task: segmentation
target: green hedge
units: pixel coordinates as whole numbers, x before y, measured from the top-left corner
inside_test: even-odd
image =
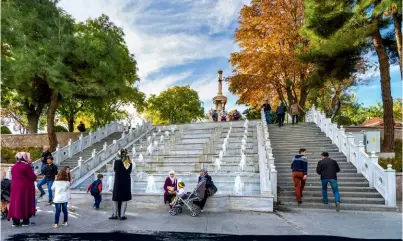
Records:
[[[29,152],[31,155],[31,159],[34,160],[34,161],[39,159],[42,153],[42,148],[40,147],[26,147],[16,148],[2,147],[1,150],[1,163],[11,163],[9,164],[15,163],[15,156],[17,152]]]
[[[56,125],[58,126],[55,126],[55,130],[56,134],[58,132],[68,132],[68,130],[64,127],[60,125]]]
[[[393,158],[383,159],[379,160],[379,165],[386,169],[388,164],[392,164],[392,168],[398,172],[402,172],[402,140],[395,140],[395,158]]]
[[[12,134],[12,133],[8,127],[6,126],[1,126],[1,134]]]

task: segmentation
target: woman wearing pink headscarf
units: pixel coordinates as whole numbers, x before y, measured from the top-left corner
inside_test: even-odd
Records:
[[[11,187],[10,206],[7,219],[10,220],[11,218],[13,222],[12,226],[14,227],[21,226],[25,227],[30,225],[30,218],[35,215],[35,190],[34,183],[37,178],[34,172],[29,163],[30,159],[30,153],[24,152],[20,152],[16,154],[17,161],[13,166],[11,170],[11,176],[12,178]]]

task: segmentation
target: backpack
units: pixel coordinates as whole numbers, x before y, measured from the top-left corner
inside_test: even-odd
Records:
[[[92,196],[95,196],[99,194],[100,193],[98,188],[99,186],[102,182],[101,180],[97,180],[95,181],[94,181],[91,187],[91,188],[90,192]]]

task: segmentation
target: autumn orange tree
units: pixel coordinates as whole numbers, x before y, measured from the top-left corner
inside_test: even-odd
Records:
[[[232,53],[230,57],[230,62],[234,68],[233,75],[227,78],[230,91],[239,97],[238,103],[256,107],[262,104],[263,99],[269,98],[272,102],[278,99],[285,102],[288,106],[297,101],[304,108],[310,89],[310,74],[313,70],[313,66],[308,63],[304,63],[297,58],[299,52],[303,52],[307,45],[307,42],[298,32],[304,22],[303,9],[303,0],[297,0],[293,1],[285,0],[272,1],[270,0],[253,0],[250,6],[244,6],[241,10],[238,22],[240,27],[235,31],[235,41],[239,44],[240,52]]]

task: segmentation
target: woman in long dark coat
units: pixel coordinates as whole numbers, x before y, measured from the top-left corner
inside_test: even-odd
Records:
[[[127,219],[125,215],[126,210],[127,206],[127,201],[132,200],[131,191],[131,178],[130,174],[132,171],[132,163],[127,154],[128,154],[127,149],[121,149],[118,154],[119,159],[115,160],[114,165],[114,170],[115,174],[113,192],[112,200],[113,202],[113,215],[108,219],[118,219],[123,220]]]
[[[206,186],[204,198],[200,201],[195,201],[194,204],[198,205],[200,208],[202,212],[209,195],[208,189],[211,188],[215,188],[215,186],[210,175],[208,175],[208,173],[207,168],[202,168],[200,171],[200,175],[198,179],[198,183],[205,180],[206,182]]]
[[[37,178],[31,167],[28,162],[30,159],[30,154],[26,152],[19,152],[16,156],[17,162],[13,166],[11,170],[12,181],[11,184],[11,192],[9,210],[7,219],[9,220],[12,219],[13,223],[13,227],[20,226],[30,226],[30,218],[35,215],[35,188],[34,183]]]
[[[166,178],[164,185],[164,204],[169,203],[171,203],[172,199],[175,195],[175,191],[177,190],[177,180],[175,176],[175,172],[170,170],[169,177]],[[172,208],[171,204],[170,207],[171,208]]]

